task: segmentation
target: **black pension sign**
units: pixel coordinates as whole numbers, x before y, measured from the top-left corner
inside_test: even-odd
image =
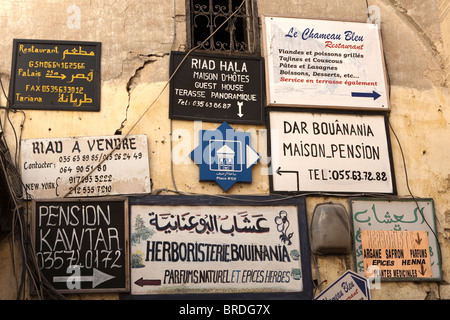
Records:
[[[227,56],[209,55],[198,53],[193,53],[187,56],[185,52],[172,52],[170,73],[174,75],[171,81],[169,115],[171,119],[200,120],[219,122],[261,124],[263,123],[263,66],[262,59],[258,57]]]
[[[112,291],[116,292],[127,291],[129,287],[128,272],[128,209],[127,200],[119,198],[105,198],[88,201],[81,199],[49,201],[33,201],[34,242],[38,264],[44,277],[49,281],[56,290],[63,292],[89,291],[93,292]]]

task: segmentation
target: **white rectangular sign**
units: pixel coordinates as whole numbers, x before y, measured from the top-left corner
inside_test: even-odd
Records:
[[[337,113],[311,113],[300,111],[285,111],[271,110],[269,114],[270,128],[270,155],[272,167],[271,183],[273,192],[292,192],[296,193],[305,191],[328,192],[374,193],[394,193],[394,177],[392,170],[390,146],[388,140],[386,124],[384,115],[361,115]]]
[[[146,135],[115,136],[77,137],[38,139],[26,139],[21,141],[21,173],[25,189],[34,199],[43,199],[65,197],[98,196],[128,194],[143,194],[151,192],[147,140]]]
[[[308,237],[306,232],[300,233],[299,220],[306,224],[306,220],[300,220],[298,207],[294,205],[225,205],[216,200],[216,205],[207,204],[200,197],[190,204],[166,205],[131,205],[130,236],[131,250],[131,294],[188,294],[271,293],[275,292],[296,294],[309,290],[308,277],[309,271],[304,269],[309,253],[306,247]],[[169,199],[168,203],[180,202],[178,199]]]
[[[355,108],[377,110],[389,110],[388,93],[384,71],[384,63],[379,30],[376,25],[364,23],[302,19],[294,18],[264,16],[263,21],[264,43],[266,70],[268,106],[318,106],[334,108]]]

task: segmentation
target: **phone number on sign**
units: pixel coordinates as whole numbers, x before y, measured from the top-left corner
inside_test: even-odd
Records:
[[[225,109],[229,109],[231,107],[231,103],[215,102],[210,102],[201,100],[197,100],[191,101],[187,99],[178,98],[178,104],[181,105],[191,106],[195,107],[206,108]]]
[[[112,192],[112,185],[101,185],[103,186],[95,185],[91,185],[89,186],[80,186],[73,188],[75,187],[69,187],[69,192],[73,194],[79,195],[100,194],[104,194]]]
[[[63,250],[48,252],[36,252],[37,259],[40,269],[54,269],[56,270],[66,266],[67,262],[71,265],[76,265],[88,268],[96,267],[97,268],[101,267],[108,268],[121,268],[122,264],[119,264],[122,252],[119,250],[115,250],[88,250],[84,252],[79,250]]]
[[[142,152],[128,153],[124,152],[126,153],[104,154],[79,155],[69,156],[59,156],[59,162],[62,163],[72,162],[89,161],[115,160],[132,160],[130,159],[138,160],[143,158]]]
[[[309,175],[310,180],[343,180],[366,181],[388,181],[388,176],[386,172],[373,172],[369,171],[349,170],[337,170],[315,169],[308,169]]]

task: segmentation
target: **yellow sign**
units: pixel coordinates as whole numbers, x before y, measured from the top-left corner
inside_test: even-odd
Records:
[[[366,278],[375,275],[384,278],[428,278],[432,276],[432,269],[430,259],[430,254],[427,231],[393,231],[371,230],[361,230],[361,240],[363,252],[364,271]]]

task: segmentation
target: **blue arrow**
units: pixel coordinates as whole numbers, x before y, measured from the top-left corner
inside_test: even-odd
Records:
[[[381,95],[374,91],[371,93],[353,92],[351,93],[352,97],[366,97],[373,98],[374,100],[378,99]]]

